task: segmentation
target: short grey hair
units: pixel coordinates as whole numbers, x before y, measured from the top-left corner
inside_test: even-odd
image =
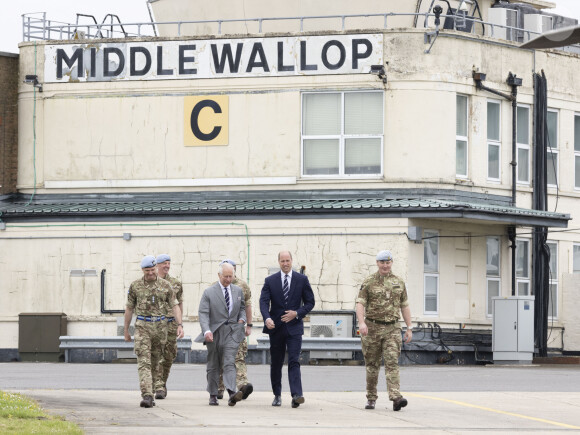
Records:
[[[221,262],[218,268],[218,274],[221,276],[223,273],[224,267],[228,267],[232,269],[232,272],[236,271],[235,270],[233,266],[229,263],[225,262]]]

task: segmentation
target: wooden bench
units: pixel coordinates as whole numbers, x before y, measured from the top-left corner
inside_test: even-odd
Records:
[[[302,337],[302,351],[361,351],[361,339],[358,337],[343,338],[331,337]],[[270,348],[269,339],[268,337],[258,337],[256,349],[262,351],[262,363],[266,365],[267,359],[267,352]]]
[[[74,336],[60,336],[60,349],[64,350],[65,354],[65,363],[70,362],[69,353],[71,349],[111,349],[119,351],[134,351],[134,341],[128,342],[125,341],[123,336],[92,337]],[[177,346],[178,350],[185,350],[185,363],[190,363],[190,352],[192,344],[192,340],[190,336],[186,336],[177,340]]]

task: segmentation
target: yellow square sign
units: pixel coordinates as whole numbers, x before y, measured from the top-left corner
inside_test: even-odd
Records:
[[[184,98],[184,146],[203,146],[228,145],[228,141],[229,131],[228,127],[229,115],[229,97],[225,95],[215,95],[211,96],[188,96]]]

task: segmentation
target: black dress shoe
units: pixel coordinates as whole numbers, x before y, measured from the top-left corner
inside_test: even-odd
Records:
[[[282,402],[281,400],[281,396],[280,395],[276,395],[275,397],[274,395],[274,399],[272,403],[272,406],[277,406],[277,407],[281,406]]]
[[[243,392],[240,390],[236,392],[230,391],[228,391],[230,395],[229,397],[228,404],[230,406],[235,406],[237,402],[241,401],[243,396]]]
[[[292,398],[292,408],[296,408],[300,406],[299,405],[304,403],[305,401],[304,397],[303,396],[295,395]]]
[[[248,383],[241,387],[240,390],[243,393],[242,400],[246,400],[249,395],[253,392],[253,385],[250,383]]]
[[[219,405],[218,398],[216,395],[210,395],[209,404],[211,406],[217,406]]]

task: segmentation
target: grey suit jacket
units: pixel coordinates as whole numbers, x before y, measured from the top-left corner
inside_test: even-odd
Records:
[[[232,306],[231,314],[228,312],[224,294],[218,281],[205,290],[200,301],[199,312],[199,320],[201,328],[201,334],[193,341],[200,342],[205,342],[204,333],[209,330],[213,333],[221,326],[228,323],[232,329],[232,337],[237,344],[245,338],[245,328],[243,324],[238,324],[239,319],[243,319],[246,323],[245,302],[243,292],[241,288],[235,285],[230,285],[232,298],[231,302]]]

